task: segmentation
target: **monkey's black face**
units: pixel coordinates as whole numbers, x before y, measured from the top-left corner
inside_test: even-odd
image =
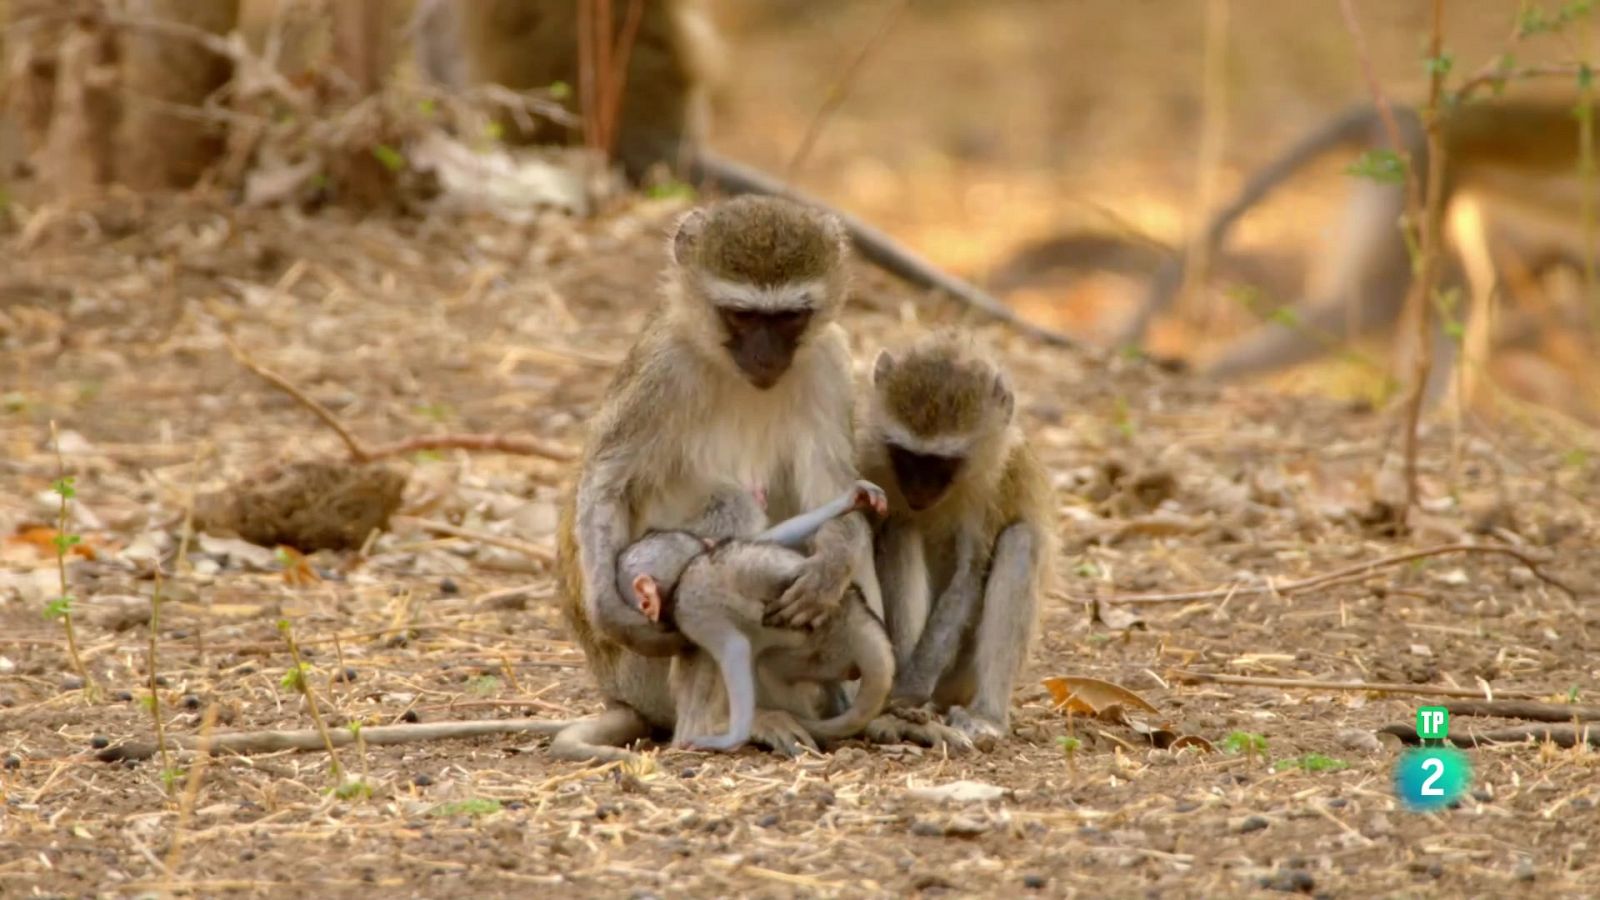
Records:
[[[727,335],[724,345],[733,360],[751,384],[762,391],[774,386],[791,365],[796,351],[812,317],[811,309],[798,309],[770,312],[734,307],[718,307],[718,313]]]
[[[915,511],[922,511],[935,505],[949,489],[965,462],[964,457],[918,453],[890,442],[887,449],[898,485],[909,506]]]

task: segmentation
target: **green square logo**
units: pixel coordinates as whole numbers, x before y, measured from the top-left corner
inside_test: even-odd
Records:
[[[1417,715],[1417,732],[1420,739],[1425,740],[1443,740],[1447,737],[1449,717],[1448,710],[1441,706],[1427,706],[1418,708]]]

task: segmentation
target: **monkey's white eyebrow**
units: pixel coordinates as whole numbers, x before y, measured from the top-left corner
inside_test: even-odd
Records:
[[[822,281],[811,280],[766,287],[712,277],[707,280],[707,291],[716,301],[718,305],[765,311],[799,310],[813,308],[824,287]]]

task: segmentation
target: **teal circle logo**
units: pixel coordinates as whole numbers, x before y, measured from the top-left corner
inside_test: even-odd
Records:
[[[1395,789],[1398,797],[1410,810],[1423,812],[1440,810],[1459,800],[1467,792],[1471,774],[1470,763],[1466,755],[1456,749],[1445,747],[1428,747],[1407,751],[1398,762],[1395,772]]]

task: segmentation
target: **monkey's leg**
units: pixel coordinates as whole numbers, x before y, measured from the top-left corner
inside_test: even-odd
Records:
[[[702,646],[716,661],[727,693],[729,713],[727,730],[718,735],[694,736],[681,740],[681,745],[689,749],[729,751],[739,748],[749,740],[755,717],[756,696],[752,649],[749,638],[730,622],[721,622],[716,629],[717,634],[708,636]]]
[[[949,670],[972,623],[984,590],[979,540],[964,532],[957,540],[957,557],[954,574],[934,604],[924,629],[909,660],[896,677],[894,695],[897,699],[921,702],[929,700],[942,676]]]
[[[1002,532],[996,543],[982,605],[982,610],[971,651],[976,690],[968,707],[953,706],[949,713],[951,724],[976,741],[1004,737],[1009,731],[1009,711],[1013,689],[1030,645],[1037,618],[1040,539],[1028,524],[1016,523]]]
[[[599,715],[574,722],[555,736],[550,747],[551,756],[563,760],[602,762],[636,760],[636,754],[624,748],[628,745],[649,736],[652,730],[645,718],[629,707],[619,705],[609,708]]]
[[[895,652],[897,667],[903,670],[908,664],[927,622],[931,601],[923,540],[920,532],[914,528],[890,526],[879,539],[876,562],[883,598],[881,611]]]
[[[1494,329],[1494,299],[1499,286],[1481,204],[1476,197],[1463,192],[1453,205],[1448,220],[1452,241],[1465,271],[1469,297],[1467,307],[1461,311],[1465,318],[1463,330],[1459,332],[1461,347],[1457,362],[1458,374],[1450,389],[1461,409],[1469,406],[1474,398],[1480,381],[1484,379],[1489,360]]]

